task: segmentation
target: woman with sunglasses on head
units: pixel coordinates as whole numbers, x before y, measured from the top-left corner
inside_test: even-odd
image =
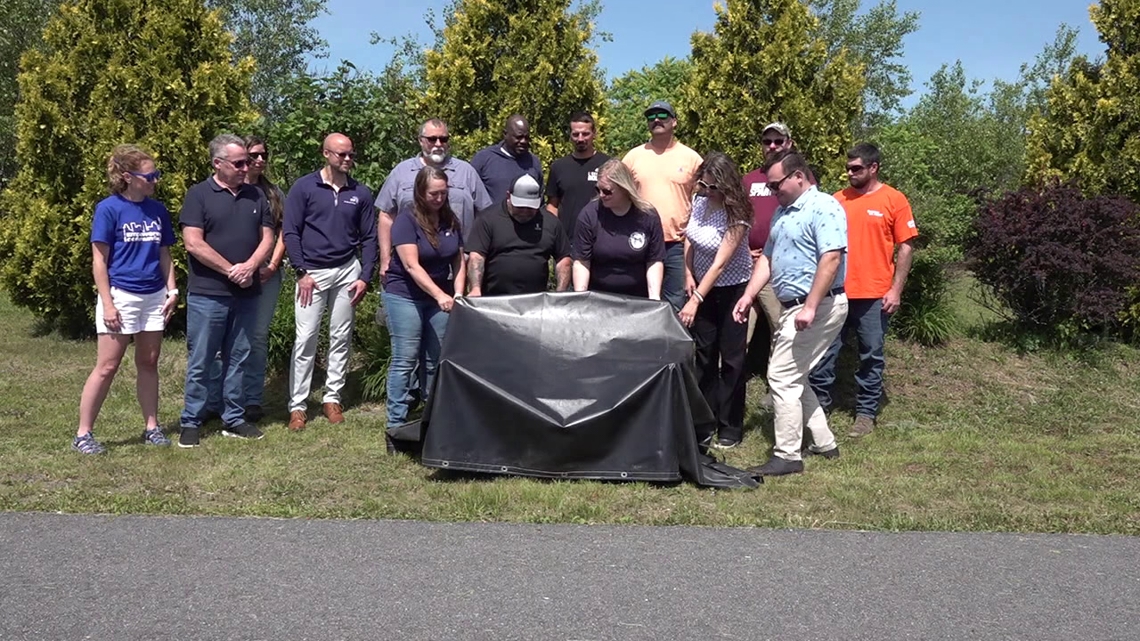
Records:
[[[620,159],[611,159],[600,168],[596,187],[598,198],[585,206],[580,212],[573,237],[572,247],[574,291],[600,291],[661,300],[665,253],[664,235],[661,220],[651,205],[640,197],[635,179],[626,165]]]
[[[93,274],[98,294],[96,303],[97,363],[84,385],[80,402],[79,426],[72,447],[83,454],[100,454],[106,450],[93,436],[94,424],[129,344],[135,342],[136,389],[144,420],[143,443],[166,447],[171,444],[159,427],[157,418],[159,394],[157,365],[164,328],[175,310],[178,292],[169,247],[176,242],[170,214],[162,204],[152,198],[160,174],[151,155],[133,145],[121,145],[114,148],[106,163],[111,195],[96,205],[91,234]]]
[[[706,157],[696,172],[698,180],[684,245],[687,301],[679,314],[682,324],[689,328],[696,346],[696,365],[700,388],[716,419],[718,435],[712,446],[726,449],[734,447],[742,441],[745,398],[744,366],[747,338],[747,325],[738,323],[733,319],[733,310],[751,277],[752,263],[747,241],[753,215],[751,206],[743,190],[741,177],[734,163],[724,153],[714,152]]]
[[[413,207],[411,211],[397,216],[392,225],[391,237],[395,252],[384,278],[383,301],[391,343],[391,353],[387,382],[387,422],[389,428],[406,423],[413,400],[414,371],[418,363],[424,363],[422,382],[425,395],[430,393],[454,297],[463,295],[465,271],[461,225],[449,202],[448,175],[441,169],[425,165],[416,176],[413,189]]]

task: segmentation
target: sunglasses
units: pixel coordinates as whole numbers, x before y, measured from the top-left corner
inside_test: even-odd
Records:
[[[666,120],[672,118],[671,114],[665,113],[653,113],[646,116],[647,120],[651,122],[657,120]]]
[[[768,147],[771,146],[783,146],[786,142],[787,139],[783,138],[765,138],[761,141],[764,146]]]
[[[867,168],[863,165],[848,165],[845,170],[849,173],[856,174],[861,172]]]
[[[768,182],[766,185],[770,192],[777,192],[780,188],[784,182],[799,172],[794,172],[790,174],[779,180],[774,182]]]
[[[232,160],[222,158],[222,160],[232,165],[235,169],[239,169],[239,170],[248,168],[249,164],[249,159],[243,159],[236,161],[230,161]]]
[[[449,135],[435,136],[422,136],[421,134],[420,138],[429,142],[439,144],[445,144],[449,142]]]
[[[325,149],[326,152],[336,155],[338,157],[342,160],[349,159],[353,159],[356,157],[356,153],[351,151],[347,152],[341,152]]]
[[[160,179],[161,175],[161,171],[157,170],[147,173],[131,172],[127,172],[131,175],[136,177],[141,178],[150,183],[155,182]]]
[[[268,151],[264,151],[260,152],[249,152],[248,154],[251,159],[258,160],[267,160],[269,156]]]
[[[702,180],[697,180],[696,183],[697,186],[703,189],[715,191],[718,190],[718,186],[714,184],[709,184]]]
[[[607,196],[612,196],[615,190],[599,187],[595,187],[597,193]]]

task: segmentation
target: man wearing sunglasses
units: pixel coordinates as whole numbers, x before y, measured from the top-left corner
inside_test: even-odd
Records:
[[[209,148],[214,173],[210,178],[191,187],[185,196],[179,220],[188,257],[187,333],[188,357],[179,447],[198,447],[200,429],[206,417],[210,366],[220,351],[223,365],[223,435],[245,439],[260,439],[263,435],[257,427],[245,421],[243,375],[260,293],[259,267],[265,263],[274,246],[276,223],[267,199],[262,191],[244,181],[250,163],[244,141],[235,135],[223,134],[211,141]]]
[[[495,203],[503,201],[518,178],[525,174],[532,176],[541,188],[544,180],[541,162],[537,156],[530,151],[530,130],[528,121],[520,114],[513,114],[505,121],[502,141],[481,149],[473,157],[471,163],[481,177],[487,192]]]
[[[752,276],[744,293],[733,308],[736,322],[746,323],[756,294],[770,281],[782,308],[773,342],[767,380],[773,397],[775,444],[772,457],[765,463],[749,470],[763,476],[777,476],[804,471],[801,449],[805,419],[813,441],[809,451],[831,459],[839,456],[839,450],[825,414],[808,382],[809,372],[823,357],[842,327],[847,314],[848,304],[844,291],[847,221],[843,208],[835,198],[819,191],[809,180],[810,171],[804,158],[796,152],[785,151],[774,157],[768,171],[767,189],[774,194],[780,206],[775,212],[762,256],[755,263]]]
[[[674,132],[676,125],[676,112],[667,101],[655,101],[644,113],[651,136],[650,141],[627,152],[623,159],[638,182],[640,196],[653,205],[662,222],[666,251],[662,297],[670,303],[678,314],[686,301],[685,292],[684,232],[689,219],[697,169],[703,161],[700,154],[675,139]]]
[[[325,391],[322,403],[323,413],[331,424],[344,422],[340,393],[346,381],[356,305],[362,300],[373,277],[378,261],[377,227],[371,190],[350,175],[355,156],[352,140],[335,132],[325,138],[322,151],[326,164],[321,170],[297,179],[286,197],[283,234],[289,260],[297,276],[294,307],[296,330],[290,374],[289,428],[296,431],[306,427],[306,412],[323,312],[329,308],[329,342]]]
[[[391,237],[391,228],[396,216],[411,211],[414,203],[413,193],[415,177],[423,167],[430,166],[442,169],[448,176],[449,202],[452,210],[459,216],[461,228],[465,239],[469,236],[477,212],[491,207],[494,203],[488,194],[478,173],[469,163],[450,156],[450,139],[447,123],[433,117],[422,124],[418,137],[421,153],[398,164],[389,174],[376,198],[376,207],[379,212],[380,272],[381,280],[386,272],[392,256]]]
[[[848,152],[846,169],[850,186],[834,195],[847,211],[849,269],[845,286],[849,300],[850,310],[843,329],[833,342],[825,357],[813,371],[810,380],[821,405],[826,409],[832,404],[831,390],[836,377],[836,364],[843,342],[843,334],[852,329],[856,332],[859,362],[855,377],[857,387],[855,419],[849,435],[853,437],[865,436],[873,431],[882,398],[885,361],[883,346],[890,316],[898,310],[902,293],[912,261],[915,240],[918,232],[909,202],[902,193],[879,180],[881,156],[878,148],[870,143],[859,143]]]

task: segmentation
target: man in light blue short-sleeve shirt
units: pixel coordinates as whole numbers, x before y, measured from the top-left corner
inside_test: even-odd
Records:
[[[476,213],[492,206],[493,202],[488,194],[478,173],[469,163],[450,156],[450,140],[446,123],[438,119],[429,119],[422,125],[418,139],[421,147],[421,154],[400,163],[389,174],[375,200],[375,206],[379,210],[380,276],[382,281],[392,255],[391,238],[391,225],[397,215],[411,212],[414,202],[414,182],[417,174],[425,166],[430,165],[441,169],[447,174],[450,206],[459,218],[463,237],[467,237],[473,226]]]
[[[847,221],[844,209],[834,197],[820,192],[811,183],[811,174],[803,157],[796,152],[785,151],[774,157],[767,172],[767,187],[780,204],[773,217],[763,256],[756,260],[749,285],[733,311],[737,322],[746,322],[755,296],[769,280],[783,310],[774,333],[767,380],[773,397],[775,445],[772,457],[765,463],[749,470],[765,477],[803,472],[802,453],[819,454],[828,459],[838,458],[839,451],[825,414],[808,382],[808,374],[822,358],[843,325],[848,307],[843,287],[846,271]],[[805,417],[814,442],[809,448],[802,448]]]

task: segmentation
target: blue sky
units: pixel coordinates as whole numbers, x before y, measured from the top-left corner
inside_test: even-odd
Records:
[[[897,0],[899,10],[920,12],[920,29],[905,40],[904,62],[911,70],[915,92],[920,92],[926,79],[942,64],[960,59],[970,77],[986,80],[1015,78],[1021,63],[1029,61],[1052,39],[1058,26],[1064,22],[1080,30],[1079,51],[1096,57],[1104,50],[1088,17],[1088,5],[1080,0],[960,0],[953,2],[926,0]],[[613,41],[600,43],[598,50],[602,67],[611,78],[660,60],[664,56],[682,57],[688,55],[690,34],[695,30],[711,30],[715,17],[712,0],[654,0],[645,3],[634,0],[602,0],[604,9],[597,22],[600,30],[612,33]],[[448,0],[422,0],[415,2],[384,0],[327,0],[328,14],[318,19],[315,24],[329,44],[329,59],[314,62],[314,68],[334,67],[339,59],[348,59],[359,67],[376,70],[383,67],[391,55],[391,47],[369,44],[371,30],[387,37],[413,34],[426,46],[432,39],[423,16],[429,7],[440,15]],[[875,0],[864,0],[865,7]]]

